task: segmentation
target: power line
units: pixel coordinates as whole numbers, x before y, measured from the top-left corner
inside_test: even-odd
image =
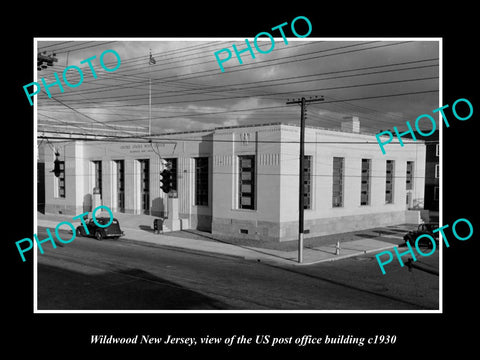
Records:
[[[394,65],[384,65],[364,67],[363,68],[349,69],[302,76],[295,76],[271,80],[265,80],[250,82],[246,84],[241,83],[224,85],[209,86],[201,88],[186,90],[177,90],[161,91],[160,94],[165,93],[169,95],[159,96],[154,96],[155,99],[180,96],[191,95],[230,91],[228,92],[239,91],[243,91],[247,89],[258,89],[259,87],[284,86],[308,82],[316,82],[328,80],[333,80],[345,78],[395,72],[409,70],[426,68],[439,65],[430,65],[420,66],[398,69],[394,69],[370,72],[359,74],[341,75],[317,79],[300,80],[288,82],[283,82],[274,84],[270,83],[283,80],[298,79],[304,77],[323,76],[328,74],[332,74],[357,71],[361,70],[386,67],[387,66],[396,66]],[[99,102],[108,99],[113,99],[126,98],[131,99],[144,96],[143,94],[141,95],[119,95],[107,97],[96,98],[97,100],[92,102]],[[70,96],[76,96],[78,93],[70,93],[62,96],[62,98]],[[267,92],[266,95],[278,95],[284,93],[277,93]],[[241,88],[230,88],[233,86],[237,86],[241,85],[245,86]],[[263,85],[257,85],[265,82],[269,82],[269,84]],[[159,93],[154,90],[152,94]],[[103,92],[108,90],[98,91],[97,92]],[[426,60],[420,60],[421,63]],[[264,95],[255,95],[258,96],[266,96]],[[439,77],[431,77],[435,79]],[[174,93],[182,93],[179,95]]]
[[[40,52],[41,52],[46,49],[52,47],[58,48],[58,46],[64,44],[71,43],[71,41],[63,41],[65,42],[61,42],[49,45],[43,46],[37,50]],[[41,39],[40,41],[42,41]]]
[[[355,74],[331,77],[316,79],[300,80],[289,82],[285,82],[277,84],[272,84],[272,82],[283,80],[298,79],[307,77],[322,76],[329,74],[357,71],[361,70],[391,66],[394,66],[398,64],[389,64],[385,65],[382,65],[360,68],[326,72],[324,73],[299,76],[294,76],[283,78],[249,82],[248,84],[239,83],[235,84],[221,85],[192,89],[189,91],[215,92],[226,91],[222,88],[240,85],[249,85],[239,89],[233,88],[229,90],[243,90],[253,88],[258,89],[259,87],[278,86],[282,86],[301,83],[337,79],[350,77],[363,76],[382,73],[402,71],[415,69],[419,69],[438,66],[438,64],[413,67],[397,69],[393,69],[373,72],[359,74]],[[254,84],[266,83],[267,81],[269,84],[257,86],[259,85],[251,86]],[[185,91],[183,90],[178,90],[176,91],[169,91],[168,93]],[[211,89],[215,87],[215,91]],[[420,60],[421,62],[426,60]],[[166,93],[166,91],[162,91]]]
[[[77,113],[95,122],[103,125],[103,126],[111,128],[117,131],[118,131],[118,129],[108,124],[106,124],[103,122],[97,120],[89,116],[84,114],[71,106],[64,103],[60,100],[54,97],[51,98],[64,106]],[[120,131],[122,132],[129,133],[126,131]]]
[[[389,94],[356,98],[345,99],[337,100],[327,100],[322,103],[326,104],[331,103],[335,103],[347,101],[351,101],[372,99],[394,97],[399,96],[414,95],[426,93],[438,92],[440,90],[429,90],[413,92],[393,94]],[[208,115],[226,113],[241,112],[245,111],[258,110],[272,109],[276,109],[289,106],[270,106],[268,107],[257,108],[241,109],[232,110],[217,112],[213,112]],[[65,105],[66,106],[72,109],[76,112],[94,121],[101,123],[106,123],[104,122],[100,122],[84,114],[77,110]],[[174,116],[169,116],[152,118],[152,119],[169,118],[177,118],[181,116],[176,115]],[[195,116],[206,115],[204,114],[198,114],[186,115],[184,114],[183,116]],[[157,136],[163,134],[155,134],[151,136]]]
[[[105,45],[116,42],[117,41],[108,41],[100,43],[95,42],[95,44],[87,46],[75,48],[73,49],[68,49],[78,44],[73,45],[64,47],[59,49],[54,48],[55,53],[58,54],[76,51],[99,46]],[[38,50],[40,52],[44,50],[44,49],[48,47],[52,47],[56,46],[52,44],[52,45],[45,46]],[[92,42],[88,40],[85,44],[90,43]],[[83,45],[85,45],[84,44],[80,44]]]
[[[252,108],[238,109],[222,111],[215,112],[186,114],[177,115],[169,116],[163,116],[152,118],[153,119],[163,119],[183,117],[198,116],[210,115],[223,114],[228,114],[238,112],[257,110],[276,109],[289,107],[282,105],[278,105],[276,106],[271,106]],[[438,89],[430,89],[432,90],[427,90],[411,92],[392,94],[388,94],[372,96],[352,98],[345,99],[327,100],[322,103],[324,104],[335,103],[339,103],[347,101],[354,101],[374,99],[381,98],[386,98],[400,96],[418,95],[419,94],[438,92]],[[129,104],[124,106],[140,106],[137,104]],[[131,121],[134,119],[130,119],[126,121]],[[162,111],[161,109],[157,111]]]
[[[437,75],[432,77],[428,77],[408,79],[397,80],[360,84],[316,88],[314,89],[298,90],[292,93],[297,94],[320,91],[329,91],[333,90],[346,89],[369,86],[383,85],[417,81],[438,79]],[[249,98],[253,96],[250,94],[248,95],[239,95],[233,96],[202,99],[181,100],[164,102],[157,102],[156,105],[160,105],[197,102],[212,101],[221,101],[234,99]],[[99,100],[98,101],[92,100],[84,101],[80,100],[73,101],[78,104],[91,104],[109,102],[111,101]],[[290,90],[289,92],[281,92],[273,93],[273,95],[278,96],[292,94]],[[112,97],[118,99],[123,98],[131,99],[135,96],[125,95],[120,96]],[[257,97],[271,96],[271,93],[266,95],[254,95]],[[152,96],[153,99],[164,98],[160,97]],[[185,96],[185,93],[179,96]],[[143,94],[141,100],[143,100]]]
[[[156,79],[151,85],[158,85],[158,82],[161,82],[163,86],[165,83],[178,82],[178,80],[170,80]],[[147,63],[144,56],[141,56],[139,61],[146,61],[140,70],[143,72],[143,68],[147,69]],[[111,74],[108,79],[113,79],[118,78],[119,74]],[[111,90],[111,84],[103,87],[99,88],[100,90],[104,89]],[[139,85],[128,85],[122,88],[137,88]],[[102,85],[101,84],[98,78],[92,85],[96,86]],[[311,45],[310,43],[306,44],[303,44],[291,46],[290,49],[293,47]],[[95,93],[99,89],[94,89],[90,91]],[[135,81],[138,83],[147,84],[142,81]],[[90,90],[79,90],[85,93]],[[121,69],[121,71],[125,71],[124,65]],[[59,94],[59,96],[67,96],[67,94],[62,94],[64,95]],[[142,80],[149,80],[146,77]],[[357,44],[349,46],[359,46]],[[155,64],[158,68],[159,63]],[[130,80],[129,84],[133,83]],[[126,61],[121,62],[124,64]],[[208,46],[213,46],[212,44]],[[207,54],[210,56],[212,54]],[[126,74],[122,76],[127,76]],[[193,83],[192,85],[196,86]],[[283,49],[278,49],[281,50]]]
[[[154,134],[150,137],[144,135],[142,136],[137,135],[123,136],[88,134],[90,136],[98,136],[102,138],[98,139],[77,137],[71,137],[67,138],[59,136],[48,136],[44,135],[38,136],[39,138],[58,139],[67,141],[76,140],[107,142],[121,142],[123,143],[136,142],[131,139],[140,139],[144,141],[137,140],[138,143],[149,143],[151,142],[161,144],[167,142],[191,142],[244,143],[244,140],[222,139],[196,138],[175,137],[174,134],[166,134],[162,136],[161,134]],[[305,144],[344,144],[367,145],[378,145],[378,141],[307,141],[306,139]],[[299,144],[299,140],[255,140],[254,143],[289,144]],[[409,140],[403,140],[403,145],[418,145],[420,142]],[[46,131],[44,132],[69,135],[72,133],[67,132],[53,131]],[[423,143],[438,143],[438,140],[427,140],[419,139]],[[214,130],[204,130],[203,132],[209,133],[204,136],[209,136],[213,134]],[[370,136],[375,136],[372,134],[363,134],[361,133],[356,135]],[[335,131],[336,130],[313,128],[317,130]],[[393,141],[388,144],[400,144],[400,142]],[[341,131],[337,131],[338,133],[342,133]]]
[[[153,67],[157,67],[157,72],[175,69],[179,66],[177,61],[168,61],[175,59],[181,59],[185,61],[194,61],[198,59],[207,57],[212,58],[212,53],[210,49],[208,53],[202,50],[203,51],[193,54],[206,54],[204,55],[191,58],[185,58],[185,55],[170,57],[165,58],[158,61]],[[298,47],[308,46],[315,45],[314,43],[308,43],[304,44],[298,44],[290,46],[287,48],[281,48],[276,51],[281,51],[286,49],[290,49]],[[203,65],[209,63],[216,63],[216,60],[210,60],[191,64],[191,66],[198,66]],[[135,64],[131,64],[125,68],[122,69],[125,71],[136,70]],[[220,44],[213,43],[207,47],[215,46],[215,50],[219,49]],[[160,68],[170,64],[177,64],[175,67]],[[229,47],[232,43],[225,42]],[[137,63],[142,60],[136,60]],[[159,54],[163,55],[162,53]],[[156,56],[155,54],[152,55]],[[142,63],[139,64],[143,65]]]
[[[314,53],[331,51],[356,46],[361,46],[367,44],[378,42],[379,41],[371,41],[358,44],[347,45],[329,49],[325,49],[304,54],[299,54],[288,56],[278,59],[272,59],[260,61],[252,64],[246,64],[234,66],[228,70],[229,74],[233,72],[251,70],[252,66],[257,69],[267,66],[271,66],[270,62],[282,61],[274,65],[291,63],[301,61],[305,61],[325,57],[339,55],[385,47],[405,44],[411,41],[398,42],[387,44],[377,45],[359,49],[352,49],[331,54],[326,54],[300,59],[285,61],[282,60],[298,57],[310,55]],[[174,81],[210,76],[225,75],[217,70],[219,69],[214,69],[212,70],[207,70],[194,72],[186,75],[173,75],[157,79],[152,79],[152,84],[155,84],[155,81],[165,81],[171,79],[177,79]],[[212,74],[196,75],[194,74],[202,74],[207,72],[213,72]]]
[[[245,84],[246,86],[242,84],[234,84],[237,85],[241,85],[243,88],[229,88],[229,85],[222,85],[208,86],[202,87],[210,92],[216,92],[220,91],[225,92],[244,92],[253,87],[252,84]],[[177,83],[178,86],[189,86],[194,88],[183,90],[170,90],[173,92],[183,93],[183,96],[188,95],[197,95],[191,92],[199,91],[203,88],[198,86],[198,84],[188,83],[190,84],[185,83],[181,84],[176,80],[174,81],[168,81],[168,83]],[[372,99],[382,97],[386,97],[384,94],[379,96],[374,96],[350,99],[336,100],[332,96],[327,98],[331,101],[326,100],[325,104],[344,104],[352,106],[356,105],[346,103],[347,100],[354,101],[366,99]],[[264,80],[260,82],[254,82],[263,85],[255,87],[278,86],[289,85],[292,84],[286,81],[282,83],[278,83],[283,80],[294,79],[296,78],[293,76],[287,78],[270,80]],[[222,113],[227,114],[232,114],[232,111],[228,110],[227,111],[203,113],[187,114],[181,114],[172,116],[158,117],[156,119],[169,118],[175,118],[193,116],[203,116],[209,114],[218,114]],[[122,108],[122,110],[129,110],[128,107],[141,107],[143,103],[139,102],[131,104],[105,104],[105,109],[113,107]],[[224,101],[237,98],[245,98],[249,96],[224,96],[219,98],[195,99],[190,101]],[[142,121],[142,118],[134,118],[132,119],[124,119],[104,121],[96,121],[99,123],[117,123],[129,121]],[[84,104],[89,102],[94,103],[88,99],[83,100],[77,100],[77,105]],[[417,94],[421,93],[434,92],[439,90],[426,90],[424,91],[419,91],[409,94]],[[71,93],[64,94],[65,96],[82,95],[82,91],[75,93]],[[315,80],[308,79],[304,80],[298,80],[302,82],[328,80],[326,79],[317,79]],[[397,69],[383,70],[386,72],[409,70],[404,68],[405,69]],[[96,109],[97,107],[82,106],[82,110],[85,111],[88,109]],[[355,87],[364,86],[369,86],[369,84],[356,84],[347,86]],[[157,105],[164,105],[175,104],[176,102],[166,102],[162,103],[158,103]],[[369,75],[368,74],[356,74],[344,75],[344,77],[351,76],[356,76]],[[293,94],[291,93],[281,92],[283,93],[271,93],[277,96],[285,94]],[[312,89],[310,90],[301,90],[296,93],[314,91],[317,89]],[[112,99],[119,98],[124,98],[120,95],[108,97]],[[264,98],[270,94],[270,92],[266,94],[255,95]],[[387,64],[385,65],[379,65],[379,67],[394,66],[393,64]],[[156,112],[166,111],[162,109],[151,109]],[[326,50],[324,49],[318,51],[331,51],[336,48],[331,48]],[[391,94],[387,97],[394,96],[399,96],[404,94]],[[346,46],[354,46],[365,45],[365,43],[360,44],[348,45]],[[404,80],[397,80],[400,81],[417,81],[412,79],[406,79]],[[358,71],[355,69],[347,69],[342,71]],[[382,46],[391,46],[399,43],[393,43],[395,44],[379,45]],[[139,61],[143,61],[146,56],[141,56]],[[423,61],[436,60],[434,59],[427,59],[423,60],[416,60],[419,61]],[[435,64],[433,65],[426,65],[424,67],[439,66]],[[285,59],[281,58],[282,59],[274,59],[277,61],[282,61]],[[312,75],[303,75],[300,77],[308,77]],[[365,50],[367,49],[355,49],[355,51]],[[324,118],[317,117],[324,122]],[[63,95],[58,95],[59,98],[63,98]],[[307,54],[301,54],[297,56],[309,55]],[[418,81],[429,80],[425,78]],[[242,109],[239,111],[250,111],[248,110]],[[77,113],[83,113],[77,109]],[[119,114],[115,115],[127,115],[123,113]],[[407,63],[412,63],[417,61],[413,61],[411,62],[404,62]],[[334,53],[329,55],[334,55],[339,53]],[[164,77],[161,81],[166,81]],[[378,84],[381,85],[386,84],[386,81],[382,84]],[[252,111],[259,110],[253,108]],[[325,120],[327,121],[335,121],[337,120]],[[163,97],[155,97],[159,99]],[[142,111],[137,109],[134,111]],[[250,119],[253,115],[249,115]],[[213,46],[213,44],[207,46]],[[378,71],[379,74],[382,71]],[[295,81],[291,83],[296,83]],[[174,96],[170,94],[169,96]],[[196,73],[192,73],[191,75]],[[254,95],[250,95],[250,97]],[[250,64],[253,65],[257,64]]]
[[[169,54],[173,54],[176,55],[183,52],[187,52],[201,48],[211,47],[215,46],[216,49],[223,42],[212,42],[206,44],[194,45],[190,47],[186,47],[179,49],[170,50],[166,52],[165,51],[156,53],[152,53],[152,56],[156,57],[157,59],[161,58],[156,65],[157,66],[162,65],[162,61],[167,60],[176,59],[185,57],[185,55],[178,56],[174,57],[169,57]],[[137,71],[139,67],[135,64],[143,64],[146,58],[148,64],[148,58],[144,55],[135,57],[131,58],[122,60],[122,71],[130,71],[129,67]],[[83,47],[82,49],[103,45],[111,42],[104,43],[92,45],[87,47]],[[140,79],[146,80],[149,78],[143,77],[136,76]],[[192,54],[194,55],[198,53],[206,53],[203,49],[202,51]],[[125,76],[135,77],[136,75],[122,75]],[[74,51],[79,49],[75,49],[64,52],[69,52]],[[76,45],[71,45],[68,47],[75,46]],[[223,43],[228,44],[228,41]],[[211,56],[210,52],[207,54]],[[86,44],[91,42],[85,42]],[[49,45],[50,47],[55,45]],[[110,41],[113,42],[118,42],[116,41]],[[163,42],[166,43],[171,43],[169,42]]]
[[[229,68],[227,74],[240,71],[244,71],[266,67],[271,66],[271,62],[302,56],[307,56],[314,53],[335,50],[348,47],[364,45],[365,44],[355,44],[313,52],[288,56],[278,59],[272,59],[256,62],[257,63],[239,65]],[[400,45],[410,42],[406,41],[404,42],[399,42],[391,44],[386,44],[373,46],[366,48],[343,51],[331,54],[326,54],[310,57],[303,59],[298,59],[281,62],[273,65],[285,64],[316,59],[331,56],[341,55],[356,52],[391,46]],[[213,72],[213,74],[201,75],[176,75],[164,78],[161,79],[164,80],[172,78],[189,79],[207,76],[211,76],[226,75],[215,69],[211,70],[199,71],[197,74],[208,72]]]

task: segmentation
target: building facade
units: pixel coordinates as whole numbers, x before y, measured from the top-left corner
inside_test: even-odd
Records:
[[[44,179],[39,179],[39,198],[45,198],[44,210],[48,213],[78,214],[92,210],[92,195],[99,191],[103,204],[118,212],[164,217],[167,212],[167,196],[160,189],[161,158],[171,162],[174,174],[174,187],[178,194],[178,206],[183,228],[194,228],[225,236],[276,241],[295,240],[298,236],[299,126],[283,124],[268,124],[253,126],[224,127],[206,131],[167,134],[157,137],[150,143],[142,142],[65,141],[53,144],[60,155],[60,173],[57,178],[52,172],[55,157],[50,144],[42,144],[39,148],[39,167],[44,175]],[[404,147],[392,146],[387,156],[382,154],[373,134],[360,134],[354,120],[354,126],[338,131],[307,127],[305,141],[305,237],[338,233],[381,226],[417,221],[417,214],[424,202],[425,145],[418,141]]]
[[[440,154],[439,133],[437,130],[435,133],[431,135],[430,139],[425,139],[430,141],[426,143],[426,160],[425,183],[425,201],[424,208],[433,212],[439,212],[440,186],[439,187],[440,174]]]
[[[438,221],[438,217],[440,196],[440,151],[439,132],[438,130],[426,138],[417,132],[414,133],[417,140],[425,140],[426,161],[424,174],[425,178],[424,206],[427,221]],[[406,134],[404,137],[411,138],[411,134]]]

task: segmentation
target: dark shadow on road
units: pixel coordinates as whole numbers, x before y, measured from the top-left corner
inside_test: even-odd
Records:
[[[388,231],[392,232],[392,234],[398,233],[405,234],[410,230],[402,229],[390,229],[389,227]]]
[[[311,278],[329,283],[335,285],[344,287],[353,290],[376,296],[388,299],[389,300],[401,303],[410,306],[406,309],[424,309],[435,310],[439,308],[431,308],[399,298],[392,296],[380,293],[349,284],[319,276],[307,273],[302,271],[298,268],[290,267],[279,266],[274,264],[268,263],[262,263],[263,265],[276,268],[277,269],[281,269],[285,271]],[[405,307],[401,307],[397,308],[392,308],[392,310],[396,310],[405,309]],[[351,309],[343,309],[346,310],[353,310]]]
[[[38,263],[38,310],[156,310],[223,309],[230,308],[222,302],[142,270],[136,268],[116,270],[97,270],[101,273],[96,274],[86,273],[44,264]]]
[[[248,246],[246,245],[241,245],[237,243],[227,241],[216,238],[211,235],[200,234],[197,232],[191,232],[187,230],[182,230],[182,231],[211,240],[215,242],[224,243],[222,244],[227,244],[252,251],[262,254],[282,259],[287,259],[284,257],[273,254],[270,252],[262,251],[258,248],[257,248],[253,245]]]
[[[373,229],[369,230],[371,231],[378,234],[385,235],[398,235],[397,232],[393,231],[390,229],[387,230],[383,228],[379,229]]]
[[[355,234],[355,236],[363,238],[370,238],[368,239],[377,238],[378,236],[378,234],[375,235],[371,234],[357,233],[359,234]]]

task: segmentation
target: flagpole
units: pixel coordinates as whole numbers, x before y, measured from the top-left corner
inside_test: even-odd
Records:
[[[150,52],[149,63],[149,136],[151,136],[151,73],[150,69],[151,67],[151,63],[150,59],[152,58],[151,54],[151,50]]]

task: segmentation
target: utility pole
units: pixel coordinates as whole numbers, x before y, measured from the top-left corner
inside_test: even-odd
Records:
[[[306,104],[308,103],[322,101],[324,100],[323,96],[321,97],[315,96],[314,98],[310,97],[308,100],[303,97],[300,99],[289,101],[285,104],[300,104],[301,106],[300,140],[299,179],[299,221],[298,256],[298,262],[301,263],[303,262],[303,250],[304,228],[304,164],[305,142],[305,126]]]
[[[149,137],[151,134],[151,78],[149,75],[149,128],[148,126],[149,132]]]

